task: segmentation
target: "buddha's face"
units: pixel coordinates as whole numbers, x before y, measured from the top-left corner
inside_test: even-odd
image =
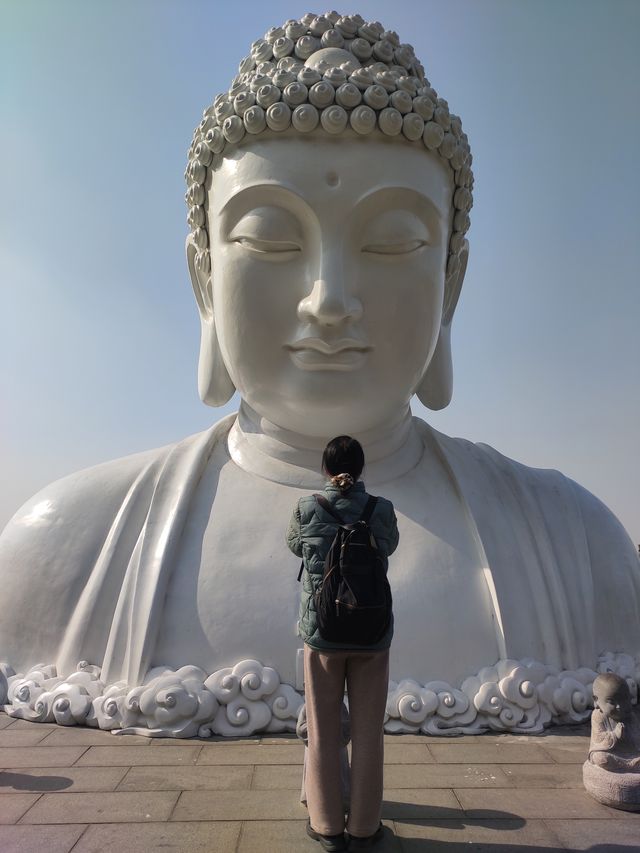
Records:
[[[281,426],[319,438],[338,433],[361,433],[384,423],[405,407],[419,384],[434,352],[440,331],[445,293],[445,269],[451,221],[452,177],[448,165],[437,156],[397,141],[333,139],[294,138],[258,139],[221,164],[213,175],[208,214],[212,268],[213,310],[220,349],[228,371],[242,398],[262,416]]]

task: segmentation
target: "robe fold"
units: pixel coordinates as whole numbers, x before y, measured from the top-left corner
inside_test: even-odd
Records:
[[[0,539],[0,577],[3,604],[0,625],[0,658],[21,671],[38,663],[55,663],[60,673],[70,673],[82,659],[102,667],[102,680],[107,684],[122,680],[131,685],[140,684],[149,668],[164,662],[155,657],[166,625],[175,619],[174,576],[183,562],[193,560],[194,546],[184,540],[193,536],[189,520],[212,465],[218,466],[210,513],[225,477],[251,478],[228,457],[225,439],[235,416],[231,415],[207,430],[174,445],[101,465],[54,483],[32,499],[14,517]],[[474,543],[474,560],[484,580],[488,628],[493,639],[487,643],[485,666],[493,665],[499,657],[534,658],[563,670],[595,666],[598,655],[604,651],[636,653],[640,652],[640,570],[635,548],[619,522],[598,499],[557,471],[533,469],[505,457],[488,446],[441,435],[422,422],[415,421],[428,453],[439,460],[460,507],[458,522]],[[181,660],[179,641],[172,663],[195,664],[211,671],[235,663],[248,654],[261,660],[261,649],[239,641],[235,661],[233,647],[220,642],[224,657],[218,658],[214,637],[198,651],[197,660]],[[432,677],[447,680],[452,674],[438,669],[438,649],[428,650]],[[197,642],[197,615],[185,627],[190,651]],[[286,678],[291,671],[293,655],[287,661],[265,660]],[[268,488],[285,490],[284,504],[293,506],[300,491],[272,484]],[[282,560],[287,550],[282,542],[282,557],[272,549],[264,558]],[[399,511],[401,543],[397,558],[402,560],[403,517]],[[276,617],[264,613],[265,632]],[[203,538],[201,566],[209,559]],[[230,606],[229,625],[239,622]],[[215,581],[203,588],[215,595]],[[458,615],[463,623],[465,600],[461,593],[462,610]]]

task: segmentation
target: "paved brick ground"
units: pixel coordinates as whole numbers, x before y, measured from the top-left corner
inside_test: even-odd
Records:
[[[318,853],[322,848],[305,836],[306,812],[299,802],[303,747],[294,736],[258,737],[247,740],[179,741],[116,736],[87,728],[65,728],[14,720],[0,713],[0,852],[10,853],[96,853],[100,851],[254,853]],[[384,821],[387,827],[385,841],[375,848],[378,853],[485,851],[491,853],[510,851],[640,851],[640,815],[613,810],[594,802],[582,789],[581,768],[588,749],[588,728],[551,730],[542,737],[489,735],[450,739],[401,735],[386,737]]]

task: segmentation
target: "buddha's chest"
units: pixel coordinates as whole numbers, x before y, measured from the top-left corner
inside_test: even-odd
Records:
[[[210,608],[215,598],[244,601],[248,607],[276,597],[296,595],[299,560],[287,547],[286,534],[299,498],[309,494],[309,490],[286,486],[249,475],[232,464],[224,467],[214,483],[207,483],[208,473],[196,494],[184,533],[178,571],[192,573],[200,599]],[[397,551],[391,558],[392,580],[402,596],[404,588],[413,584],[417,589],[407,589],[407,597],[415,597],[426,583],[437,584],[442,576],[451,579],[452,571],[463,570],[476,561],[476,549],[460,499],[445,477],[439,482],[433,471],[427,478],[414,471],[398,482],[377,489],[395,504],[401,541]]]
[[[252,477],[231,464],[217,469],[210,465],[194,495],[165,602],[158,661],[180,664],[187,660],[209,671],[253,657],[277,669],[283,679],[295,682],[296,660],[301,643],[296,631],[300,593],[297,577],[300,559],[289,551],[284,538],[298,498],[310,492]],[[378,490],[396,506],[401,544],[390,559],[389,576],[393,592],[396,621],[395,653],[408,673],[414,671],[426,647],[440,647],[453,619],[463,610],[467,636],[484,648],[482,663],[494,654],[492,621],[487,593],[468,521],[457,496],[435,472],[416,471]]]

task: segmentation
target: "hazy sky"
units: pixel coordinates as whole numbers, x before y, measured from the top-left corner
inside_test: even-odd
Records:
[[[112,458],[171,442],[205,428],[229,409],[214,411],[198,401],[196,382],[199,324],[184,261],[185,218],[183,172],[193,128],[217,92],[224,91],[251,42],[270,27],[309,10],[299,2],[240,3],[155,0],[0,0],[1,187],[0,198],[0,368],[2,477],[0,527],[32,493],[63,474]],[[640,4],[634,0],[447,0],[401,0],[346,7],[393,29],[414,46],[434,86],[462,118],[473,150],[476,180],[469,269],[454,325],[455,388],[452,406],[437,415],[415,406],[439,430],[487,443],[529,465],[558,468],[590,489],[615,511],[636,543],[640,541],[639,245],[640,135]]]

